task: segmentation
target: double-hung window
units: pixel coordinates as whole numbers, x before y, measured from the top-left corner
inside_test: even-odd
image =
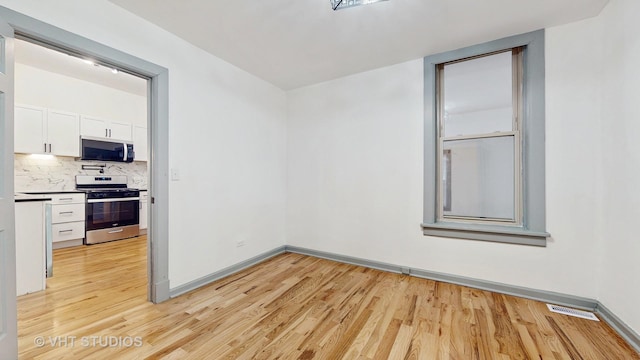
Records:
[[[425,58],[425,194],[423,232],[428,235],[544,246],[548,235],[545,230],[544,171],[544,32],[541,30]]]

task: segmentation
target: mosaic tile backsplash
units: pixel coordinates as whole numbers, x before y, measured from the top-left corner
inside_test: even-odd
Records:
[[[15,192],[38,191],[62,191],[75,189],[75,175],[100,175],[98,170],[82,170],[82,165],[88,165],[105,164],[104,175],[128,175],[128,186],[132,188],[147,189],[147,162],[120,163],[116,162],[82,161],[69,157],[54,157],[50,159],[36,158],[30,155],[15,154],[14,160],[15,182]]]

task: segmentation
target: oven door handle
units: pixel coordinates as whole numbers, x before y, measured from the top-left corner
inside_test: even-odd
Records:
[[[139,201],[140,197],[128,197],[126,198],[114,198],[94,199],[89,199],[88,198],[87,203],[96,203],[115,202],[135,201]]]

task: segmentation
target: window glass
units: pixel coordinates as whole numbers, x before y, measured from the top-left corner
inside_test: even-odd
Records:
[[[443,211],[444,217],[462,217],[484,219],[496,219],[513,221],[515,217],[515,163],[514,154],[515,136],[494,137],[447,141],[444,142],[442,168],[443,179],[448,184],[443,187]]]
[[[509,51],[473,59],[446,64],[442,73],[443,89],[444,133],[445,137],[490,133],[513,130],[513,96],[512,53]]]

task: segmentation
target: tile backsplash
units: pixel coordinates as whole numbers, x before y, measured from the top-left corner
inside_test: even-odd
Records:
[[[75,189],[75,175],[102,175],[96,170],[82,170],[82,165],[91,165],[102,164],[107,165],[104,169],[104,175],[128,175],[128,186],[132,188],[147,189],[147,162],[120,163],[116,162],[82,161],[69,157],[63,157],[59,156],[48,159],[37,158],[30,155],[15,154],[14,160],[15,182],[15,192],[36,191],[59,191]]]

